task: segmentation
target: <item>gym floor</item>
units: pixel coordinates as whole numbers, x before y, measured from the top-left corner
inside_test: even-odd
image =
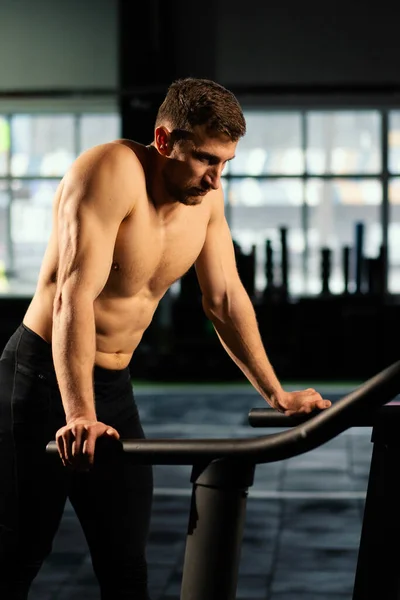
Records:
[[[284,461],[257,466],[254,484],[249,492],[236,600],[351,600],[372,448],[370,428],[352,427],[324,445],[308,453]],[[251,437],[282,431],[275,429],[252,429],[247,422],[249,408],[266,406],[264,402],[249,385],[153,386],[142,384],[133,385],[147,438]],[[179,596],[191,489],[191,466],[154,466],[155,495],[148,553],[150,591],[152,600],[179,600]],[[99,594],[85,540],[72,508],[68,504],[52,552],[34,583],[28,600],[99,600]],[[356,384],[314,385],[326,397],[334,401],[355,388]],[[301,387],[313,386],[311,381]],[[300,386],[285,386],[296,390]]]

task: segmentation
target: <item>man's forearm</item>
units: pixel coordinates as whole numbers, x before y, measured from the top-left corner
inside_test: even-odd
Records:
[[[67,423],[77,418],[85,418],[91,420],[96,420],[93,386],[93,370],[96,347],[93,301],[77,295],[73,298],[64,298],[54,309],[52,343],[53,358]]]
[[[267,356],[259,331],[253,306],[245,290],[240,289],[229,298],[229,304],[214,310],[205,308],[205,312],[212,322],[220,340],[226,351],[261,395],[275,408],[279,405],[278,398],[282,391],[281,385]]]

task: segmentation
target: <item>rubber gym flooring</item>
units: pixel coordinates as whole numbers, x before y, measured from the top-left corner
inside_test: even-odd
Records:
[[[249,492],[236,600],[351,600],[372,447],[370,428],[352,427],[322,446],[310,452],[284,461],[257,466],[254,483]],[[139,384],[134,388],[146,435],[150,438],[218,438],[259,436],[283,430],[271,429],[252,429],[247,422],[249,408],[266,406],[264,402],[249,385],[155,386]],[[191,466],[154,466],[155,495],[148,553],[150,591],[152,600],[178,600],[181,580],[191,488],[190,480]],[[95,600],[100,598],[85,540],[72,508],[67,505],[52,553],[34,582],[29,600]],[[314,385],[324,396],[334,401],[353,389],[356,384]],[[312,386],[311,381],[300,387]],[[285,386],[296,390],[300,386]]]

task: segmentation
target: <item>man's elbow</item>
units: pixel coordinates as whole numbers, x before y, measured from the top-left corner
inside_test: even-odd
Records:
[[[204,311],[207,317],[212,321],[217,320],[221,320],[227,314],[228,308],[229,303],[227,293],[222,295],[208,296],[203,295],[202,299],[202,303]]]
[[[234,319],[236,314],[252,303],[244,287],[240,281],[238,285],[234,285],[223,293],[218,295],[214,295],[210,297],[203,295],[202,301],[205,314],[212,320],[216,319],[220,321],[226,321],[232,319]]]
[[[232,320],[235,312],[238,306],[241,306],[243,298],[247,294],[241,283],[238,285],[233,285],[222,292],[208,296],[204,295],[202,300],[205,313],[209,319],[225,322]]]
[[[73,285],[68,281],[59,286],[56,291],[53,302],[53,317],[56,318],[62,313],[67,311],[73,313],[91,306],[92,309],[94,302],[94,296],[90,291],[83,286]]]

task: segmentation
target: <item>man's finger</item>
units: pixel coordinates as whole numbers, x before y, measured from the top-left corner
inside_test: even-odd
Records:
[[[71,447],[73,439],[73,435],[71,431],[67,429],[62,435],[63,439],[64,447],[64,455],[66,462],[70,464],[72,460],[72,454]]]
[[[94,461],[94,457],[95,447],[97,437],[96,432],[92,430],[87,432],[87,436],[84,442],[83,447],[83,453],[87,459],[90,465],[93,465]]]
[[[113,437],[118,440],[120,439],[120,435],[119,434],[116,430],[112,428],[108,428],[105,433],[111,437]]]
[[[317,402],[317,406],[322,409],[330,407],[332,403],[328,400],[322,399]]]
[[[74,434],[74,439],[72,443],[72,456],[74,457],[79,456],[82,452],[84,439],[85,437],[85,430],[81,427],[74,427],[72,430],[73,436]]]
[[[66,466],[65,453],[65,449],[64,440],[62,436],[63,435],[61,435],[56,438],[56,441],[60,457],[64,466]]]

